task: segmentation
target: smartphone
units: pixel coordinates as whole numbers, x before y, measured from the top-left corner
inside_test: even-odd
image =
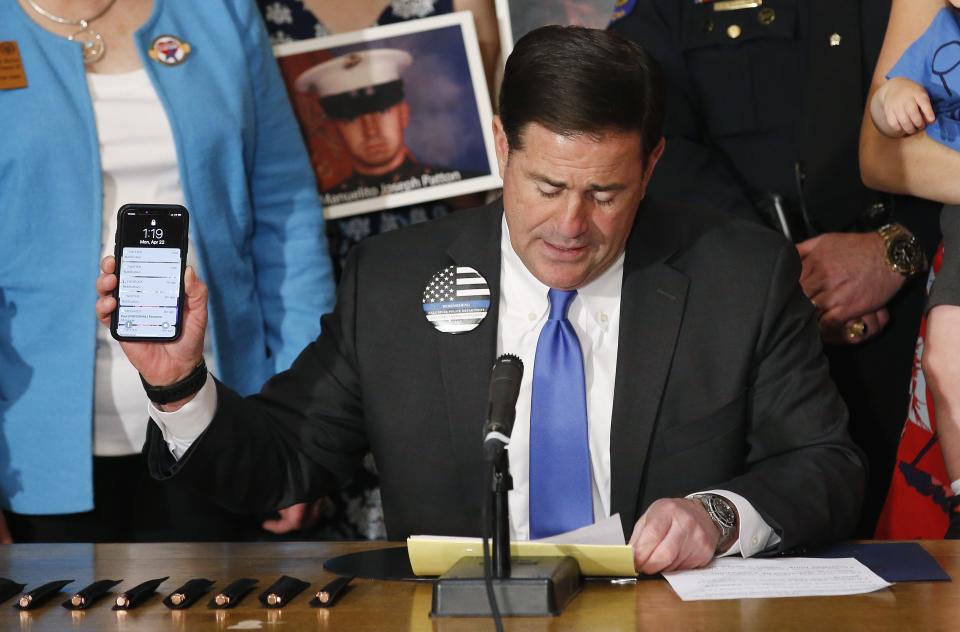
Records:
[[[114,294],[118,304],[112,316],[111,335],[119,341],[173,341],[179,337],[182,329],[184,297],[184,275],[187,257],[189,216],[185,207],[179,205],[127,204],[119,208],[114,251],[119,282]]]

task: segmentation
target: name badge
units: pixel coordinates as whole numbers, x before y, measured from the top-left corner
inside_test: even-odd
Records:
[[[27,87],[27,80],[22,61],[16,41],[0,41],[0,90],[22,89]]]

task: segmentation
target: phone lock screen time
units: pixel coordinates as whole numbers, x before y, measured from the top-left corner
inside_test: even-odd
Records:
[[[119,210],[115,250],[119,282],[116,294],[118,306],[114,313],[111,330],[115,338],[122,340],[174,340],[180,335],[183,299],[183,275],[186,263],[188,215],[186,209],[175,205],[126,205]]]

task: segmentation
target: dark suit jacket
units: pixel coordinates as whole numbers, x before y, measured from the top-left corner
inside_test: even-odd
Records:
[[[478,535],[482,488],[481,439],[490,369],[495,355],[500,266],[499,246],[502,209],[499,203],[369,239],[355,247],[341,283],[336,310],[323,318],[321,337],[305,349],[290,370],[271,379],[259,395],[244,399],[218,383],[219,408],[215,419],[179,463],[174,464],[157,427],[151,424],[146,447],[154,476],[176,475],[235,511],[261,511],[321,496],[349,478],[367,449],[372,449],[380,475],[385,522],[391,540],[419,533]],[[799,261],[795,250],[775,233],[732,217],[645,202],[627,245],[611,438],[611,507],[622,516],[625,534],[652,501],[719,486],[747,497],[783,538],[782,547],[833,540],[847,535],[856,523],[864,476],[861,460],[846,433],[846,411],[827,373],[813,310],[798,288]],[[436,271],[453,264],[475,267],[489,282],[493,298],[490,313],[475,331],[454,335],[437,332],[426,320],[421,305],[424,286]]]

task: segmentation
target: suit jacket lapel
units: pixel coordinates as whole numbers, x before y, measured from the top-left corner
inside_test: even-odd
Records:
[[[468,478],[479,477],[481,472],[480,466],[482,431],[486,410],[490,371],[495,360],[498,316],[500,277],[500,246],[502,206],[498,200],[477,213],[473,221],[466,224],[461,234],[450,246],[447,251],[453,265],[473,267],[486,279],[491,291],[489,312],[480,325],[471,331],[457,334],[440,334],[439,349],[444,392],[453,447],[456,453],[454,462],[462,464],[460,472]]]
[[[625,534],[629,535],[638,516],[640,493],[651,437],[669,372],[685,306],[689,280],[685,274],[663,262],[676,248],[673,236],[657,229],[656,219],[645,207],[638,215],[633,233],[627,244],[621,300],[620,329],[610,443],[611,469],[611,513],[620,513]]]

